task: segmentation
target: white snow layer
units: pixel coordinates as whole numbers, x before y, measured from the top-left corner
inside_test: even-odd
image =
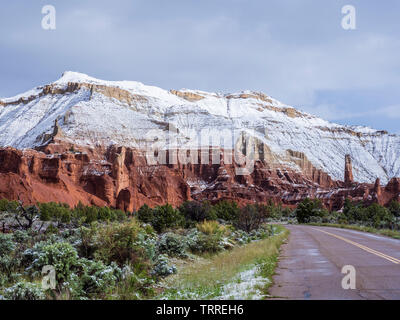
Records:
[[[259,268],[256,266],[251,269],[240,273],[232,282],[227,284],[223,286],[222,291],[222,295],[215,300],[261,300],[266,296],[261,293],[261,288],[267,284],[269,280],[258,275],[259,273]]]
[[[132,81],[102,81],[77,72],[65,72],[61,78],[51,85],[63,89],[70,83],[85,83],[120,88],[141,99],[136,99],[133,105],[85,88],[69,93],[38,96],[43,87],[39,87],[18,96],[0,100],[5,106],[0,105],[0,146],[10,146],[21,149],[34,147],[43,144],[43,133],[52,133],[55,119],[57,119],[65,138],[78,144],[88,145],[105,144],[116,144],[133,147],[140,147],[153,144],[156,138],[160,144],[168,139],[164,134],[168,124],[177,129],[173,135],[169,145],[189,148],[213,145],[231,149],[243,132],[258,139],[266,145],[288,165],[293,167],[293,163],[285,157],[287,150],[303,152],[315,167],[323,170],[335,179],[343,180],[345,155],[351,154],[355,179],[360,182],[373,182],[378,176],[384,184],[391,178],[400,175],[400,136],[362,127],[351,127],[334,124],[306,113],[300,112],[269,97],[250,91],[225,95],[194,90],[181,89],[181,93],[198,95],[199,99],[186,99],[163,89]],[[206,139],[200,136],[200,132],[206,133]],[[30,101],[18,103],[20,98]]]

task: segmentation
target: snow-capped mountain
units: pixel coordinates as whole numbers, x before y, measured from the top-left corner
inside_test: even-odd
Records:
[[[169,146],[183,148],[196,148],[211,145],[229,149],[238,144],[244,135],[257,142],[257,148],[263,151],[265,161],[278,165],[283,164],[301,172],[299,161],[304,158],[308,159],[315,168],[321,169],[337,180],[343,180],[345,155],[350,153],[353,163],[354,180],[361,182],[372,182],[379,177],[384,184],[392,177],[400,176],[400,136],[363,127],[351,127],[335,124],[297,110],[261,93],[248,91],[229,94],[212,93],[186,89],[169,91],[137,82],[129,81],[104,81],[74,72],[65,72],[60,79],[48,85],[42,86],[11,98],[0,99],[0,147],[11,146],[18,149],[34,148],[47,143],[54,129],[56,119],[63,139],[78,145],[92,146],[113,144],[141,149],[158,138],[159,142],[171,139]],[[173,138],[162,135],[168,127],[173,129],[174,134]],[[205,133],[206,140],[200,133]]]

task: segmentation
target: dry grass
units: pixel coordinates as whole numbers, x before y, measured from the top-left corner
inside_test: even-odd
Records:
[[[176,276],[170,278],[167,284],[170,292],[197,292],[200,294],[209,293],[208,299],[218,295],[219,291],[223,284],[230,282],[237,274],[259,263],[268,258],[275,256],[279,253],[279,247],[287,237],[289,231],[278,225],[278,230],[282,231],[278,235],[243,246],[234,248],[230,251],[225,251],[217,255],[212,256],[206,260],[202,259],[183,267]],[[181,299],[182,296],[171,294],[169,298]]]
[[[196,227],[198,230],[199,231],[204,233],[208,235],[217,234],[224,234],[228,232],[230,230],[225,226],[220,224],[216,221],[208,221],[206,220],[202,222],[197,224]]]

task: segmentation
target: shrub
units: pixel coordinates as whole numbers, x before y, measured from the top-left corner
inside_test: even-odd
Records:
[[[10,253],[15,250],[16,246],[16,245],[13,240],[13,236],[10,234],[6,234],[0,233],[0,256],[8,255]]]
[[[9,300],[41,300],[46,298],[45,294],[42,289],[40,285],[23,281],[22,281],[9,288],[5,289],[4,293],[4,297]]]
[[[218,235],[214,234],[215,235],[207,235],[200,233],[197,238],[195,245],[191,248],[193,252],[206,253],[215,253],[220,251],[223,250],[222,238]]]
[[[170,266],[168,257],[165,255],[159,255],[155,263],[152,271],[152,275],[156,276],[165,277],[169,275],[173,274],[177,272],[176,266],[175,265],[171,265]]]
[[[98,219],[104,221],[108,221],[112,220],[112,212],[110,208],[108,207],[100,207],[102,208],[98,208]]]
[[[123,276],[122,280],[118,282],[117,286],[113,292],[110,296],[112,298],[116,297],[121,300],[137,300],[154,296],[154,287],[153,289],[154,282],[153,278],[148,276],[146,273],[134,273],[129,266],[125,266],[123,270]]]
[[[216,221],[204,221],[202,222],[197,224],[196,226],[197,230],[205,234],[210,235],[216,234],[221,235],[228,232],[228,229],[224,226],[220,224]]]
[[[308,198],[305,198],[297,207],[296,212],[296,216],[299,223],[306,223],[310,222],[310,218],[313,217],[321,217],[323,216],[322,205],[321,201],[318,199],[312,200]]]
[[[386,208],[376,203],[375,203],[370,206],[366,208],[365,209],[365,219],[370,222],[371,222],[373,227],[378,228],[384,228],[388,227],[388,228],[392,227],[392,226],[394,222],[394,218],[390,211]]]
[[[45,221],[55,221],[65,223],[69,223],[71,219],[71,212],[69,206],[66,204],[59,204],[54,202],[51,202],[47,203],[41,203],[37,206],[39,206],[40,216],[40,220]]]
[[[79,230],[79,240],[74,244],[77,248],[80,255],[80,256],[88,258],[93,258],[95,253],[98,248],[98,243],[96,238],[98,231],[98,225],[96,224],[92,224],[89,228],[85,227],[81,227]]]
[[[146,223],[152,223],[154,218],[154,214],[153,211],[148,205],[144,204],[145,205],[141,206],[137,213],[138,218],[141,222]]]
[[[25,230],[26,230],[30,229],[35,221],[38,220],[39,216],[39,209],[35,206],[34,205],[25,207],[21,204],[19,204],[15,212],[14,211],[16,221],[17,221],[19,226]]]
[[[85,222],[90,224],[90,223],[94,222],[98,220],[98,210],[96,207],[92,206],[88,207],[86,207],[85,212],[84,210],[85,218]]]
[[[115,215],[115,219],[120,222],[124,221],[127,217],[126,213],[124,211],[117,209],[116,211],[115,209],[111,211],[114,213],[111,215]]]
[[[7,199],[0,199],[0,212],[4,212],[7,211],[8,201]]]
[[[65,242],[50,243],[46,242],[42,242],[36,244],[33,248],[25,251],[25,256],[28,256],[33,260],[31,266],[26,271],[33,271],[31,275],[35,276],[40,275],[43,267],[47,265],[51,265],[55,268],[57,281],[60,285],[67,281],[70,281],[71,277],[79,266],[77,250],[69,243]]]
[[[14,241],[18,243],[25,243],[30,239],[30,235],[25,231],[18,230],[14,231],[14,232],[12,236]]]
[[[7,284],[9,281],[8,276],[6,275],[2,272],[0,272],[0,288],[4,288],[5,288]],[[2,289],[0,289],[0,301],[4,299],[5,298],[1,296]]]
[[[367,221],[364,208],[361,203],[357,203],[353,202],[349,199],[346,199],[344,205],[343,212],[344,220],[348,221],[351,224],[356,223],[357,221],[361,222],[362,221]]]
[[[213,208],[208,201],[199,202],[195,201],[185,201],[179,208],[180,213],[185,217],[186,226],[190,227],[194,225],[195,222],[200,222],[206,220],[215,220],[217,217]]]
[[[8,278],[14,271],[15,269],[19,267],[19,260],[7,255],[2,255],[4,256],[0,256],[0,274],[2,274],[6,277]]]
[[[111,223],[100,228],[96,236],[97,240],[97,248],[98,248],[94,254],[94,257],[108,264],[115,262],[120,266],[123,266],[127,262],[140,269],[146,268],[146,260],[148,260],[149,251],[144,244],[152,235],[147,234],[136,219],[130,219],[132,220],[122,223]]]
[[[138,240],[137,238],[136,244],[138,247],[143,249],[144,257],[144,258],[148,260],[153,261],[156,259],[158,253],[157,250],[157,236],[154,230],[151,226],[144,226],[146,227],[142,228],[138,235]]]
[[[59,234],[59,229],[52,223],[50,223],[46,229],[45,233],[49,235],[54,234],[54,235]]]
[[[273,235],[274,231],[274,230],[271,225],[269,229],[268,229],[260,227],[259,229],[253,230],[249,233],[249,236],[252,241],[257,240],[265,239],[266,238],[270,235]]]
[[[263,223],[267,216],[267,210],[265,206],[253,205],[249,204],[240,210],[239,215],[235,224],[236,227],[247,232],[260,228],[261,224]]]
[[[193,253],[215,253],[223,250],[223,240],[220,234],[206,234],[199,232],[196,228],[187,235],[187,239],[188,245],[190,249]]]
[[[85,214],[86,210],[87,207],[83,205],[81,201],[79,201],[79,202],[74,208],[72,211],[72,213],[74,217],[74,219],[79,221],[84,222],[85,218]]]
[[[307,222],[312,223],[322,223],[323,221],[322,217],[318,216],[311,216],[309,217]]]
[[[343,212],[344,217],[350,224],[359,223],[363,224],[367,226],[372,226],[378,228],[382,228],[387,227],[391,228],[394,226],[395,222],[394,216],[392,212],[395,211],[396,205],[390,205],[388,209],[376,203],[373,204],[367,207],[363,207],[361,203],[354,203],[347,199],[346,199],[344,207]]]
[[[230,237],[234,242],[240,245],[246,244],[251,242],[251,241],[264,239],[270,236],[274,235],[275,230],[274,226],[268,225],[263,225],[263,226],[248,233],[248,232],[241,230],[237,230],[232,233]]]
[[[13,240],[13,236],[10,234],[6,234],[0,233],[0,274],[4,274],[3,280],[8,279],[15,270],[19,267],[21,260],[17,253],[17,244]]]
[[[16,213],[19,205],[20,204],[16,201],[9,201],[6,199],[1,199],[0,202],[0,212],[7,212]]]
[[[86,259],[82,259],[80,260],[83,270],[80,280],[81,289],[87,296],[91,296],[96,295],[105,296],[107,292],[111,290],[122,277],[122,270],[114,263],[108,266],[101,261],[94,261]]]
[[[400,217],[400,202],[394,201],[392,201],[389,206],[389,208],[388,208],[392,215],[396,217]]]
[[[227,221],[236,221],[239,216],[240,212],[240,208],[238,206],[236,202],[223,200],[223,201],[218,202],[214,207],[215,215],[216,213],[217,218]]]
[[[232,233],[231,238],[234,242],[240,245],[246,244],[251,242],[251,239],[248,233],[242,230],[236,230],[236,231]]]
[[[172,256],[185,258],[187,257],[186,248],[187,250],[187,245],[184,240],[184,237],[181,236],[173,233],[167,233],[163,235],[162,235],[158,243],[158,251],[161,253],[169,255],[167,256]]]
[[[156,231],[160,233],[164,231],[169,228],[175,228],[182,225],[184,220],[181,214],[178,210],[173,209],[173,207],[169,204],[161,206],[157,206],[154,210],[154,218],[152,222],[152,225]]]
[[[71,218],[73,217],[75,221],[80,221],[84,223],[90,224],[96,221],[124,221],[127,217],[125,213],[121,210],[112,209],[108,207],[84,206],[80,201],[71,212],[70,209],[70,214]]]

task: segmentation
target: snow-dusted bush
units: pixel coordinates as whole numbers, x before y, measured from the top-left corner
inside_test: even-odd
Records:
[[[11,287],[4,290],[4,298],[10,300],[42,300],[46,298],[45,294],[43,290],[39,284],[26,282],[25,281],[21,281]]]
[[[96,235],[97,248],[94,254],[95,258],[102,261],[107,264],[114,262],[116,262],[120,267],[129,262],[132,265],[141,265],[145,264],[147,260],[153,260],[156,255],[156,242],[155,235],[146,229],[145,230],[135,218],[131,220],[123,223],[117,223],[109,224],[99,229]]]
[[[0,256],[2,256],[6,255],[10,253],[15,249],[16,245],[13,240],[13,238],[11,234],[6,234],[0,233]]]
[[[323,222],[323,218],[321,217],[315,216],[311,216],[308,221],[310,222],[308,223],[321,223]]]
[[[82,266],[83,271],[79,281],[80,281],[81,289],[85,294],[89,296],[98,294],[103,295],[107,293],[111,289],[115,286],[118,280],[122,279],[123,271],[114,263],[108,266],[100,261],[94,261],[86,259],[81,259],[80,262]]]
[[[172,264],[172,265],[169,264],[169,260],[167,256],[162,254],[161,255],[160,254],[155,262],[152,272],[153,275],[158,276],[164,277],[173,274],[177,272],[176,266]]]
[[[166,233],[161,236],[157,244],[159,252],[171,256],[186,258],[187,257],[186,248],[187,250],[187,245],[185,241],[184,242],[184,237],[177,234],[171,233]]]
[[[268,231],[262,228],[260,228],[256,230],[252,230],[249,234],[250,238],[252,241],[257,240],[259,240],[267,238],[269,235]]]
[[[240,245],[243,245],[251,242],[252,241],[261,240],[266,238],[275,234],[275,227],[270,225],[264,225],[259,228],[250,232],[248,232],[241,230],[237,230],[232,233],[230,237],[234,242]]]
[[[242,245],[249,243],[251,241],[250,237],[248,233],[242,230],[236,230],[236,231],[232,233],[231,237],[237,244]]]
[[[27,231],[17,230],[13,232],[13,240],[18,243],[23,243],[27,242],[30,237],[30,236]]]
[[[55,268],[57,282],[61,284],[66,281],[70,281],[71,277],[79,266],[78,255],[77,251],[70,243],[64,242],[52,243],[42,242],[37,244],[31,249],[29,249],[24,252],[25,257],[32,259],[32,263],[26,270],[34,276],[40,276],[43,266],[50,265]]]
[[[195,253],[215,253],[220,251],[224,249],[223,239],[222,235],[218,233],[214,234],[205,234],[194,229],[187,235],[187,239],[190,250]]]
[[[17,258],[7,255],[2,255],[4,256],[0,256],[0,274],[7,276],[11,275],[15,269],[19,266],[20,262],[21,261]]]
[[[143,257],[148,260],[153,261],[156,259],[158,253],[157,246],[157,236],[151,226],[148,226],[144,228],[139,231],[135,245],[137,246],[143,250]]]

